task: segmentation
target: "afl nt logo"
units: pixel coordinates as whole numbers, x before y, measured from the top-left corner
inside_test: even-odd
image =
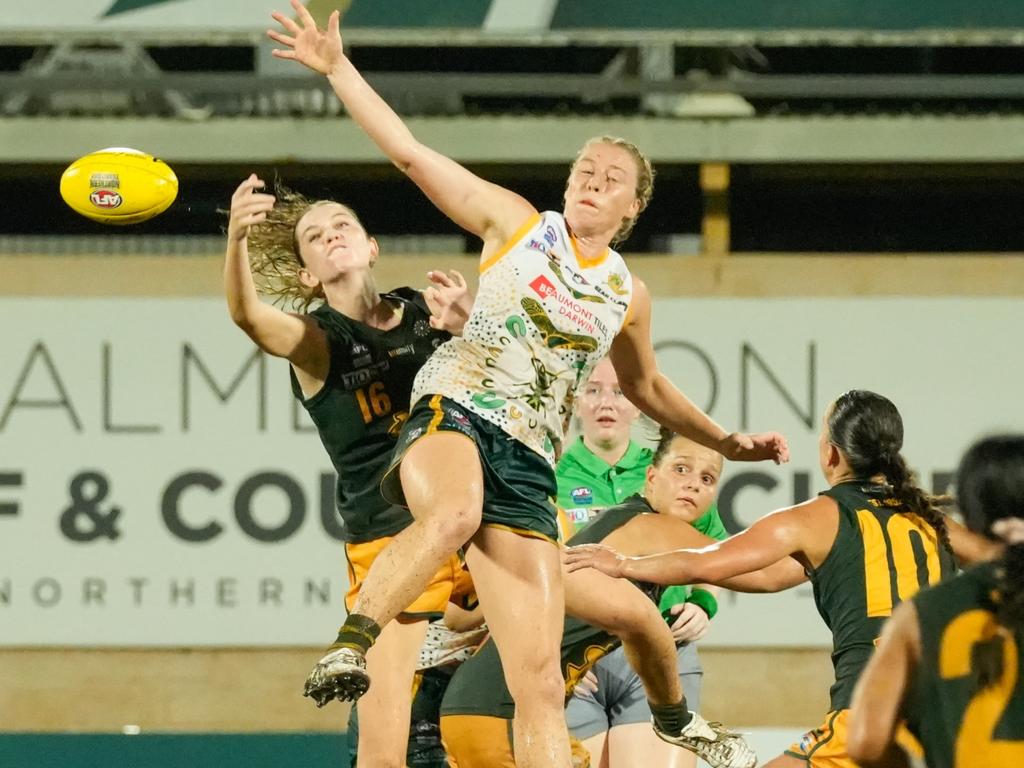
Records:
[[[99,208],[110,209],[119,207],[123,201],[122,197],[118,192],[107,189],[98,189],[91,192],[89,198],[93,205]]]

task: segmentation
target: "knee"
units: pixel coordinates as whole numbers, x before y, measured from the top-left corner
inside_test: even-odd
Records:
[[[432,516],[428,524],[438,538],[453,552],[463,545],[476,533],[481,523],[481,509],[467,504],[440,509]]]
[[[565,695],[565,684],[558,658],[552,660],[533,664],[518,665],[513,675],[506,671],[506,681],[513,698],[516,703],[517,709],[550,705],[562,709],[564,705]]]
[[[615,626],[608,629],[621,639],[640,637],[650,637],[660,632],[666,631],[666,625],[656,605],[645,597],[639,596],[620,606],[616,614]]]

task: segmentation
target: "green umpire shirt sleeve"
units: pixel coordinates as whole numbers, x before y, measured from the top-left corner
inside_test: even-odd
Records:
[[[693,523],[695,529],[715,540],[722,541],[730,536],[723,523],[717,508],[717,504],[713,504],[710,509]]]

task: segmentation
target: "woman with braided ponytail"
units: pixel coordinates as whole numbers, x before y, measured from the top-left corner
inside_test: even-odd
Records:
[[[765,768],[856,768],[847,752],[847,723],[854,683],[869,660],[885,620],[899,601],[911,598],[917,591],[952,575],[955,568],[951,545],[970,554],[962,528],[951,528],[936,505],[940,501],[919,488],[900,451],[903,444],[903,422],[895,405],[881,394],[855,389],[839,396],[826,411],[819,441],[820,468],[830,488],[811,501],[771,513],[732,538],[701,550],[684,549],[646,557],[625,557],[598,545],[571,548],[565,557],[570,571],[591,566],[611,575],[659,584],[718,583],[792,557],[803,567],[813,586],[817,609],[833,633],[835,682],[830,691],[831,707],[825,721]]]
[[[1024,435],[985,438],[969,449],[961,462],[957,477],[957,499],[968,528],[988,541],[989,559],[943,584],[924,591],[900,606],[887,623],[876,652],[856,687],[850,719],[850,753],[860,764],[906,765],[906,758],[894,745],[893,735],[900,718],[922,745],[928,768],[955,768],[959,766],[1024,766],[1024,666],[1020,650],[1024,644]]]

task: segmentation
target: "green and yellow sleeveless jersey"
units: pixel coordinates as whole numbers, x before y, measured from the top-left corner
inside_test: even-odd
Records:
[[[913,599],[917,613],[921,643],[921,659],[914,673],[906,708],[907,726],[923,746],[929,768],[964,768],[968,766],[1024,766],[1024,666],[1021,655],[1023,637],[999,626],[995,618],[998,564],[985,562],[934,588],[923,591]],[[994,637],[1001,637],[1002,674],[995,684],[979,691],[974,682],[972,658],[978,646]]]
[[[888,487],[854,480],[838,484],[822,494],[835,500],[839,509],[839,528],[831,550],[823,563],[810,574],[816,606],[833,636],[832,660],[835,672],[835,682],[830,690],[831,711],[849,708],[854,685],[874,649],[884,621],[900,601],[913,597],[921,588],[937,583],[955,572],[952,554],[942,545],[934,528],[919,516],[910,512]]]
[[[393,535],[411,523],[409,511],[384,501],[379,488],[403,423],[407,418],[413,381],[426,360],[449,335],[429,327],[430,313],[419,291],[402,287],[381,297],[402,307],[401,323],[391,330],[380,330],[351,319],[325,304],[310,312],[327,336],[330,358],[328,373],[322,389],[308,399],[304,398],[293,371],[291,377],[293,392],[308,412],[337,473],[336,505],[345,526],[345,541],[356,543]]]

